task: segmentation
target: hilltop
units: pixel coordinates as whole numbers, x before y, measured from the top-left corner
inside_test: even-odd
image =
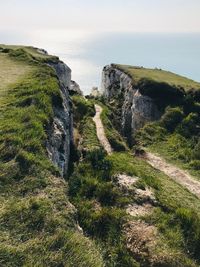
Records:
[[[152,69],[142,67],[127,65],[113,64],[111,65],[115,66],[121,70],[129,75],[134,81],[138,82],[142,79],[152,80],[158,83],[164,83],[168,84],[172,86],[175,86],[179,88],[183,88],[186,91],[193,89],[195,89],[199,90],[200,88],[200,83],[194,81],[185,77],[176,74],[172,72],[163,70],[158,68]]]

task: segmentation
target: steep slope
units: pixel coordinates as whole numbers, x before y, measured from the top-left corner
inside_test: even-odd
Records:
[[[68,92],[71,81],[71,70],[56,57],[50,56],[43,50],[39,50],[31,47],[0,46],[0,155],[0,200],[1,204],[0,215],[0,266],[7,266],[103,266],[101,255],[94,243],[84,236],[77,222],[76,208],[69,202],[67,192],[68,187],[66,182],[63,178],[67,173],[70,150],[70,144],[72,140],[72,123],[69,94]]]

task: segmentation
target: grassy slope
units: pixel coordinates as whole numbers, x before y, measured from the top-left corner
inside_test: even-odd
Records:
[[[33,49],[34,55],[28,52],[31,48],[19,48],[11,49],[4,46],[0,53],[0,67],[1,85],[0,106],[1,110],[0,119],[0,221],[0,266],[92,266],[102,266],[101,256],[93,243],[78,231],[76,225],[75,210],[68,200],[67,192],[68,188],[66,182],[60,178],[58,172],[48,159],[45,146],[46,138],[46,126],[52,121],[53,113],[53,104],[56,99],[61,99],[58,80],[53,69],[44,64],[44,58]],[[50,56],[45,56],[45,60],[56,60]]]
[[[194,258],[200,260],[200,256],[198,252],[200,241],[199,224],[200,226],[200,200],[162,173],[154,169],[143,161],[133,157],[128,151],[120,152],[115,152],[110,156],[106,156],[102,151],[100,146],[95,152],[92,148],[87,149],[87,153],[80,163],[75,166],[75,170],[69,180],[70,195],[71,199],[78,209],[79,220],[84,230],[97,241],[104,251],[104,260],[107,266],[150,266],[150,257],[148,254],[145,259],[141,258],[136,262],[133,257],[126,248],[123,232],[123,225],[126,221],[132,219],[127,217],[124,209],[127,204],[135,202],[134,197],[125,197],[123,193],[111,182],[111,177],[119,173],[124,173],[141,177],[137,187],[150,186],[154,191],[159,205],[154,209],[153,215],[142,219],[148,223],[156,226],[159,231],[160,244],[157,250],[152,252],[154,255],[164,259],[162,264],[158,265],[154,262],[153,266],[198,266],[195,262]],[[109,118],[108,106],[104,115],[104,119],[106,130],[106,134],[112,132],[114,128]],[[85,126],[85,118],[89,119],[94,114],[86,112],[80,126],[83,130]],[[93,128],[92,135],[83,136],[89,142],[90,136],[93,143],[95,133]],[[79,105],[76,98],[76,105]],[[88,101],[84,103],[88,106]],[[121,138],[117,141],[121,142]]]
[[[180,86],[186,89],[190,89],[192,88],[196,89],[200,89],[200,83],[194,81],[185,77],[175,74],[171,72],[158,69],[151,69],[136,67],[128,65],[119,65],[118,63],[117,67],[123,71],[131,76],[134,80],[138,81],[143,78],[149,79],[153,80],[157,82],[163,82],[167,83],[171,85]]]

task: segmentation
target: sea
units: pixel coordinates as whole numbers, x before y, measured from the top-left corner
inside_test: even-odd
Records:
[[[89,94],[93,86],[101,88],[101,80],[102,70],[104,66],[113,63],[125,64],[153,68],[157,67],[162,69],[171,71],[181,75],[200,82],[200,33],[161,33],[107,32],[96,33],[76,31],[67,31],[63,30],[48,30],[44,31],[40,30],[28,33],[16,32],[9,34],[5,32],[0,32],[0,43],[9,44],[14,44],[31,45],[46,49],[49,53],[57,55],[72,69],[72,79],[78,82],[84,94]]]

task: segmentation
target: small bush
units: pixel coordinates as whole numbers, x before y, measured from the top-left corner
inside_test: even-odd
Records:
[[[72,98],[73,104],[73,108],[74,118],[75,122],[80,122],[86,115],[89,116],[93,116],[95,115],[95,111],[94,106],[90,101],[88,101],[81,96],[75,95]]]
[[[185,117],[179,126],[178,125],[177,132],[179,133],[184,136],[184,137],[189,138],[193,135],[199,134],[198,133],[199,129],[198,128],[198,124],[200,124],[200,122],[198,114],[194,113],[190,113],[186,118]]]
[[[178,107],[174,108],[169,107],[168,109],[167,107],[165,114],[162,116],[161,121],[161,126],[164,126],[169,132],[173,132],[177,126],[182,120],[183,118],[183,114],[182,110]]]
[[[115,188],[112,183],[104,183],[100,184],[96,192],[96,196],[98,200],[99,201],[104,205],[112,205],[116,204],[118,199],[120,196],[120,190],[119,192],[118,188]]]
[[[125,219],[125,212],[120,209],[114,208],[112,210],[108,208],[102,208],[102,210],[101,210],[94,215],[94,223],[92,227],[97,236],[101,238],[102,239],[116,238],[116,236],[120,233],[123,223]]]
[[[189,163],[189,167],[192,169],[196,170],[200,170],[200,160],[193,160]]]

